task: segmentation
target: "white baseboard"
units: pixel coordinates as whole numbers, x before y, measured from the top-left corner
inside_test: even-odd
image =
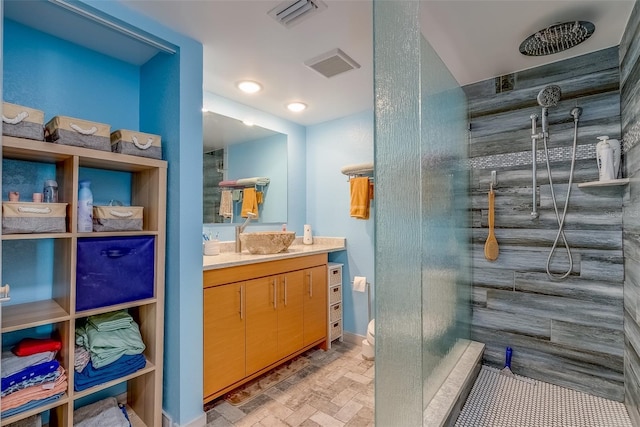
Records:
[[[194,420],[188,423],[183,425],[179,425],[178,423],[173,423],[170,416],[163,410],[162,415],[162,427],[206,427],[206,413],[204,413],[200,416]]]
[[[347,332],[343,332],[343,341],[351,344],[360,345],[362,344],[362,340],[366,338],[365,337],[353,333]]]

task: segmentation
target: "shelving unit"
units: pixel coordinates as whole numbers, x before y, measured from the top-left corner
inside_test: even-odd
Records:
[[[3,251],[11,250],[11,246],[30,240],[49,239],[53,241],[53,280],[50,299],[32,301],[2,306],[2,334],[19,332],[42,326],[51,326],[51,335],[61,339],[63,346],[58,358],[68,377],[67,393],[56,401],[1,420],[0,425],[4,426],[32,415],[49,411],[50,426],[72,426],[74,406],[79,400],[116,385],[126,383],[128,407],[136,424],[149,427],[161,425],[163,360],[165,242],[167,163],[164,161],[11,137],[3,137],[2,156],[6,159],[55,165],[60,201],[68,204],[67,209],[66,232],[39,234],[11,234],[2,236]],[[155,241],[154,280],[153,297],[84,311],[76,311],[76,266],[78,241],[86,237],[121,237],[126,236],[153,236]],[[147,363],[144,368],[126,376],[78,392],[74,391],[74,373],[75,329],[78,322],[89,316],[126,308],[139,326],[141,335],[146,347],[144,354]],[[77,233],[78,182],[81,174],[80,169],[85,167],[130,173],[131,179],[131,204],[144,207],[143,231]],[[3,275],[11,271],[12,265],[3,265]],[[12,291],[20,289],[21,283],[10,283]],[[39,260],[33,260],[35,269]]]
[[[342,343],[343,339],[343,328],[342,315],[343,311],[342,300],[342,272],[343,264],[337,263],[327,263],[328,273],[327,277],[328,285],[328,335],[328,343],[327,347],[331,349],[331,343],[338,338]]]

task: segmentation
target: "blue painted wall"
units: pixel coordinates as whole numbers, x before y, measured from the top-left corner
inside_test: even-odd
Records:
[[[343,327],[345,331],[364,336],[367,328],[368,320],[367,294],[353,291],[351,284],[354,276],[365,276],[372,285],[371,297],[373,301],[375,287],[374,268],[374,239],[375,199],[373,202],[369,221],[351,218],[349,214],[350,202],[349,183],[347,177],[340,172],[344,165],[373,162],[373,111],[366,111],[361,113],[316,125],[307,128],[307,221],[312,227],[314,235],[347,237],[347,251],[330,254],[330,261],[343,263]]]
[[[269,137],[229,146],[227,158],[227,177],[232,180],[259,176],[269,178],[269,185],[257,189],[262,192],[264,203],[259,205],[259,220],[264,223],[271,223],[278,222],[279,226],[286,217],[287,185],[287,137],[282,135],[274,135]],[[234,223],[239,221],[242,203],[234,203],[235,214]]]
[[[202,121],[202,44],[174,32],[116,2],[87,0],[83,2],[100,11],[177,46],[176,55],[159,55],[141,67],[125,63],[9,21],[4,21],[4,39],[20,40],[18,44],[3,44],[3,64],[4,100],[45,110],[45,121],[54,115],[66,115],[110,124],[113,128],[137,129],[162,135],[164,157],[168,162],[167,261],[166,273],[164,410],[176,424],[184,425],[202,417],[202,322],[201,205],[202,169],[201,165]],[[36,255],[49,251],[46,241],[30,250]],[[29,85],[20,84],[18,79],[28,79]],[[33,281],[45,283],[36,276]],[[37,63],[32,60],[36,56],[40,59]]]

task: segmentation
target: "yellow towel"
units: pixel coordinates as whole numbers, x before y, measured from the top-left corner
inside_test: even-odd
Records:
[[[369,219],[370,192],[369,177],[355,177],[350,179],[350,198],[351,202],[350,211],[350,216],[359,219]]]
[[[263,192],[259,191],[257,191],[256,194],[257,203],[260,204],[264,203],[263,202]]]
[[[255,188],[245,188],[243,192],[243,198],[241,212],[241,216],[246,218],[248,212],[252,212],[256,215],[253,219],[258,219],[258,206],[256,192]]]

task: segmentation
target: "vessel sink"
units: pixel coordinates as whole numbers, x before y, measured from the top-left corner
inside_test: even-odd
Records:
[[[246,249],[252,254],[274,254],[286,251],[295,239],[295,231],[259,231],[261,232],[240,233],[241,246]]]

